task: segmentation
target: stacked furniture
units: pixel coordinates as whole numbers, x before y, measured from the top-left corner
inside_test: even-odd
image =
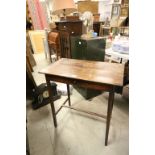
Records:
[[[82,33],[82,21],[78,20],[76,21],[64,21],[56,22],[57,27],[56,28],[59,33],[60,51],[61,54],[60,55],[61,58],[68,58],[85,60],[104,61],[105,51],[106,38],[102,37],[87,38],[83,38],[81,37]],[[102,92],[101,91],[90,89],[82,88],[75,86],[74,86],[79,92],[82,95],[87,99],[89,99],[98,95]]]

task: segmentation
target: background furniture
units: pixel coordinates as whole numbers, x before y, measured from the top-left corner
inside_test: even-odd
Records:
[[[82,21],[59,21],[61,22],[56,22],[58,33],[59,31],[60,48],[61,58],[69,58],[78,59],[89,60],[104,61],[105,52],[105,48],[106,40],[104,37],[87,38],[81,38],[82,30]],[[102,92],[95,90],[86,88],[82,88],[75,86],[74,87],[87,99],[89,99],[100,94]],[[98,27],[100,26],[101,22],[95,22],[95,29],[97,26],[97,31],[99,31],[99,29]]]
[[[102,25],[100,25],[100,31],[99,36],[109,36],[111,31],[111,27],[109,25],[109,27]]]
[[[120,17],[121,16],[129,16],[129,8],[128,4],[125,4],[121,5]]]
[[[51,55],[55,53],[57,58],[57,61],[60,56],[60,50],[59,37],[59,33],[55,31],[52,31],[48,33],[48,41],[49,49],[50,59],[52,63]]]
[[[67,29],[71,34],[77,36],[78,35],[82,35],[82,21],[80,20],[77,20],[73,21],[63,21],[55,22],[56,26],[56,28],[58,31],[63,29]]]
[[[26,34],[26,63],[28,66],[31,72],[33,72],[33,68],[36,64],[36,62],[34,58],[32,52],[33,54],[33,50],[31,44],[30,38],[27,32]]]
[[[105,26],[102,22],[100,25],[100,29],[99,36],[106,36],[110,34],[112,31],[113,35],[115,35],[120,34],[126,36],[130,35],[129,34],[129,25],[128,27],[129,21],[128,22],[129,18],[124,16],[119,16],[121,17],[113,17],[110,22],[110,25],[109,26]]]
[[[104,61],[105,51],[106,38],[102,37],[87,38],[83,38],[79,36],[71,36],[71,54],[73,59],[78,59],[91,60],[100,61]]]
[[[55,22],[56,26],[56,30],[59,34],[60,51],[60,57],[69,58],[71,58],[71,53],[70,48],[71,50],[70,36],[77,36],[82,35],[82,21],[80,20],[71,21],[73,20],[66,20],[68,21],[63,21]]]
[[[124,52],[123,54],[118,52],[113,51],[112,48],[109,48],[105,50],[105,52],[108,57],[109,61],[113,61],[112,60],[117,62],[120,63],[123,61],[124,62],[125,61],[126,63],[129,59],[129,54],[127,53],[125,54]]]
[[[84,31],[83,22],[84,21],[78,20],[69,20],[65,21],[61,21],[54,23],[56,24],[56,28],[57,30],[66,29],[69,31],[70,31],[71,35],[78,36],[82,35]],[[104,23],[105,22],[99,21],[94,21],[93,24],[93,29],[95,33],[96,31],[99,37],[100,25]]]
[[[93,28],[94,32],[97,32],[97,36],[99,36],[100,30],[100,26],[104,24],[104,22],[100,21],[94,21],[93,24]]]
[[[88,38],[82,38],[79,36],[71,36],[71,55],[73,59],[87,60],[104,61],[105,53],[105,49],[106,39],[104,37]],[[85,99],[89,99],[100,94],[101,92],[102,91],[92,89],[84,88],[82,88],[78,86],[74,86],[83,97],[85,97]]]
[[[35,54],[40,53],[44,52],[44,49],[43,38],[47,37],[45,35],[45,31],[43,30],[36,30],[34,31],[30,31],[28,32],[30,37],[31,42],[34,53],[37,53]]]
[[[62,29],[57,32],[59,32],[59,36],[60,50],[60,57],[63,58],[71,58],[71,51],[70,36],[70,32],[66,29]]]

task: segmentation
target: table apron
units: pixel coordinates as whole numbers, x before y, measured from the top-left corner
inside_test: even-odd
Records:
[[[46,75],[48,74],[45,75],[47,80],[50,81],[50,80],[52,81],[59,82],[67,84],[71,84],[80,86],[81,87],[93,89],[105,91],[109,91],[109,92],[114,90],[114,87],[115,86],[106,84],[94,82],[81,80],[79,79],[75,79],[63,77],[52,75]]]

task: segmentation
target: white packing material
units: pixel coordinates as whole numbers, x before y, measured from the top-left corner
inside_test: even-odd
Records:
[[[61,93],[61,95],[66,96],[67,96],[67,85],[65,84],[58,84],[57,89],[57,91]],[[71,95],[73,91],[73,86],[71,85],[69,85],[70,93]]]
[[[112,50],[116,52],[123,53],[129,53],[129,44],[128,40],[114,40],[112,44]]]

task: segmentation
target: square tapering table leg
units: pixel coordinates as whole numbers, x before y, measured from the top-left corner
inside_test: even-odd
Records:
[[[107,114],[106,125],[106,129],[105,142],[105,146],[107,146],[108,142],[108,137],[110,125],[110,123],[112,112],[113,107],[114,95],[114,91],[110,92],[109,93],[108,105]]]
[[[71,106],[70,95],[69,83],[68,85],[67,83],[67,90],[68,98],[69,106]]]
[[[51,103],[50,103],[52,111],[53,118],[54,126],[57,127],[57,122],[55,110],[54,102],[52,96],[52,91],[50,81],[50,80],[46,75],[46,81],[48,89],[50,99]]]

